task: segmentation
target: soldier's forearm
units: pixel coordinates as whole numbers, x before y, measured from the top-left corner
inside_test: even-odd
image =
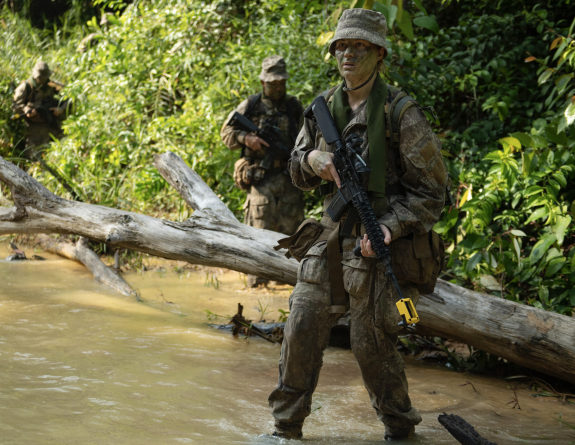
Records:
[[[313,150],[307,150],[303,155],[300,162],[301,162],[301,167],[305,172],[311,176],[316,176],[316,174],[311,166],[309,162],[309,156],[312,151]]]

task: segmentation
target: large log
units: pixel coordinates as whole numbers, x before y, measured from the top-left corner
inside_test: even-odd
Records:
[[[191,263],[226,268],[295,285],[298,263],[271,249],[283,235],[242,225],[201,179],[182,160],[171,152],[156,156],[155,164],[169,183],[175,186],[194,209],[192,217],[181,223],[167,221],[125,211],[66,200],[53,194],[25,173],[0,157],[0,180],[10,187],[15,206],[11,208],[0,208],[0,235],[20,233],[54,233],[73,234],[166,258],[186,261]],[[433,294],[421,297],[417,308],[421,318],[418,329],[423,333],[436,335],[460,341],[523,366],[575,383],[575,322],[572,318],[471,291],[440,280]]]

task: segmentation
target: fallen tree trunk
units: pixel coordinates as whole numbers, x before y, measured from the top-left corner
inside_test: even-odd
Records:
[[[47,236],[39,236],[36,241],[44,250],[72,260],[78,261],[84,265],[93,275],[95,280],[126,296],[132,296],[139,300],[139,295],[123,278],[103,263],[95,252],[89,248],[87,239],[82,237],[74,244],[60,242]]]
[[[0,180],[10,187],[15,207],[0,209],[0,234],[29,233],[54,233],[73,234],[170,259],[181,260],[196,264],[226,268],[272,280],[295,284],[297,273],[298,263],[271,249],[283,235],[241,224],[203,181],[176,155],[169,152],[156,156],[155,165],[170,184],[174,185],[194,209],[193,217],[179,224],[125,211],[66,200],[53,194],[14,165],[0,158]],[[572,318],[471,291],[440,280],[433,294],[421,297],[417,308],[421,319],[417,329],[420,333],[436,335],[460,341],[523,366],[575,383],[575,323]]]

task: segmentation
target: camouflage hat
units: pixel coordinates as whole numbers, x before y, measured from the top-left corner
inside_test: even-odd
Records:
[[[276,55],[265,58],[262,63],[262,70],[259,76],[260,80],[267,82],[271,82],[279,80],[284,80],[289,78],[286,68],[286,64],[284,58],[277,55]]]
[[[33,69],[32,74],[33,78],[43,77],[48,78],[51,74],[52,73],[47,64],[48,63],[42,62],[44,61],[40,61],[38,62],[37,62]]]
[[[365,9],[357,8],[345,10],[339,20],[335,34],[330,43],[329,52],[335,56],[335,48],[337,40],[346,39],[360,39],[365,40],[373,44],[384,48],[387,56],[387,45],[386,41],[387,27],[386,19],[384,15],[378,12]]]

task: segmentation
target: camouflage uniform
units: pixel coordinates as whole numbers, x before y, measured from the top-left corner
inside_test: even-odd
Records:
[[[390,437],[402,437],[413,432],[413,426],[421,422],[421,415],[411,406],[403,360],[396,349],[399,315],[395,306],[398,297],[380,262],[372,258],[356,258],[351,250],[360,242],[355,236],[342,239],[342,261],[344,288],[349,294],[349,307],[351,314],[351,345],[361,370],[363,381],[379,419],[386,425],[386,434]],[[321,222],[325,229],[320,239],[308,252],[300,264],[297,283],[289,300],[290,314],[285,329],[280,361],[278,386],[269,396],[270,409],[275,418],[276,434],[282,436],[297,437],[310,410],[313,393],[316,387],[322,363],[323,352],[327,347],[331,328],[342,315],[329,312],[332,304],[325,238],[337,225],[325,214]],[[400,160],[393,159],[393,150],[387,150],[386,188],[399,182],[405,194],[387,196],[387,211],[378,221],[390,229],[394,240],[411,234],[428,232],[438,220],[444,205],[446,173],[440,149],[441,145],[421,111],[414,107],[406,111],[400,121]],[[290,162],[290,171],[294,184],[303,190],[313,190],[323,181],[313,171],[306,160],[310,150],[319,149],[332,151],[332,147],[326,145],[320,132],[312,122],[306,119],[298,138]],[[366,106],[353,117],[342,133],[342,139],[354,132],[364,139],[362,157],[369,164]],[[420,295],[412,283],[401,283],[402,293],[416,304]],[[387,86],[391,94],[387,102],[399,92],[397,88]],[[324,209],[328,207],[333,195],[325,197]],[[378,171],[377,166],[372,165],[372,174]],[[364,175],[364,186],[368,181],[369,174]]]
[[[50,73],[48,66],[43,62],[38,62],[35,67],[31,78],[21,83],[15,91],[12,107],[15,114],[24,115],[34,109],[38,110],[42,106],[45,108],[58,106],[59,102],[55,97],[57,93],[55,86],[49,79],[41,86],[35,79],[41,76],[49,77]],[[53,122],[48,122],[44,113],[39,113],[30,118],[25,118],[26,128],[27,126],[25,145],[23,156],[29,159],[35,158],[45,147],[52,140],[52,136],[60,138],[62,135],[60,124],[60,119],[54,115],[52,111],[46,111],[51,114],[50,119]]]
[[[280,163],[276,162],[273,171],[256,184],[251,184],[244,207],[245,211],[245,224],[255,227],[289,234],[293,233],[304,219],[304,212],[303,193],[293,185],[287,169],[287,161]],[[262,94],[250,119],[261,129],[265,119],[271,117],[277,119],[277,125],[283,136],[282,144],[291,149],[295,142],[290,134],[290,126],[285,103],[294,96],[287,95],[278,105]],[[251,157],[255,159],[263,159],[264,154],[257,153],[242,145],[246,134],[246,133],[227,125],[222,129],[221,137],[224,143],[231,149],[244,148],[244,156]],[[244,100],[234,111],[244,115],[248,107],[248,100]],[[293,116],[299,130],[303,123],[303,113],[298,116]],[[234,112],[231,112],[226,122],[230,119]]]

